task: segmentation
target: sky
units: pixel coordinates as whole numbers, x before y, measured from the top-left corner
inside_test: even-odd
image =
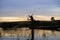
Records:
[[[60,0],[0,0],[0,16],[25,16],[31,14],[37,15],[50,16],[60,16]]]

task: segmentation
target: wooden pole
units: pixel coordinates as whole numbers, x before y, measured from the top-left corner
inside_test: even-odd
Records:
[[[34,40],[34,29],[31,29],[31,40]]]

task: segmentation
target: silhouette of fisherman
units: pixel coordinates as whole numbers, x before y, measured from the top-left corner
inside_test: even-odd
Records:
[[[52,27],[55,27],[55,22],[56,24],[55,19],[54,17],[53,17],[51,17],[52,25]],[[54,32],[56,31],[52,30],[52,34],[56,35],[55,34]],[[57,28],[52,28],[55,29]]]
[[[34,19],[32,15],[27,15],[31,18],[28,20],[34,21]]]
[[[51,24],[52,22],[51,26],[54,27],[55,27],[56,22],[55,21],[54,17],[51,17]],[[56,29],[57,28],[53,28],[51,29]],[[54,34],[54,30],[53,31]]]
[[[31,27],[33,30],[34,27],[33,23],[34,25],[34,19],[32,15],[28,15],[30,19],[28,20],[31,20],[31,24],[30,29]],[[33,27],[32,27],[32,26],[33,26]]]
[[[34,22],[35,24],[34,19],[32,15],[29,15],[30,19],[28,20],[31,20],[31,26],[30,24],[31,31],[32,37],[31,35],[31,40],[34,40]]]

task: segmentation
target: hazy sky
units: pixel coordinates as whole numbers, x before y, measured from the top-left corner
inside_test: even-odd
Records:
[[[0,16],[17,16],[30,15],[28,14],[33,13],[35,15],[55,15],[59,16],[60,14],[60,0],[0,0]]]

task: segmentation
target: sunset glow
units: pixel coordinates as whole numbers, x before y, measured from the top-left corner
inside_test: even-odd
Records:
[[[28,17],[24,16],[20,16],[22,17],[0,17],[0,22],[9,22],[20,21],[28,21]],[[40,20],[49,21],[51,17],[52,16],[34,16],[36,15],[33,16],[35,20]],[[60,20],[60,17],[58,16],[54,16],[56,20]]]

